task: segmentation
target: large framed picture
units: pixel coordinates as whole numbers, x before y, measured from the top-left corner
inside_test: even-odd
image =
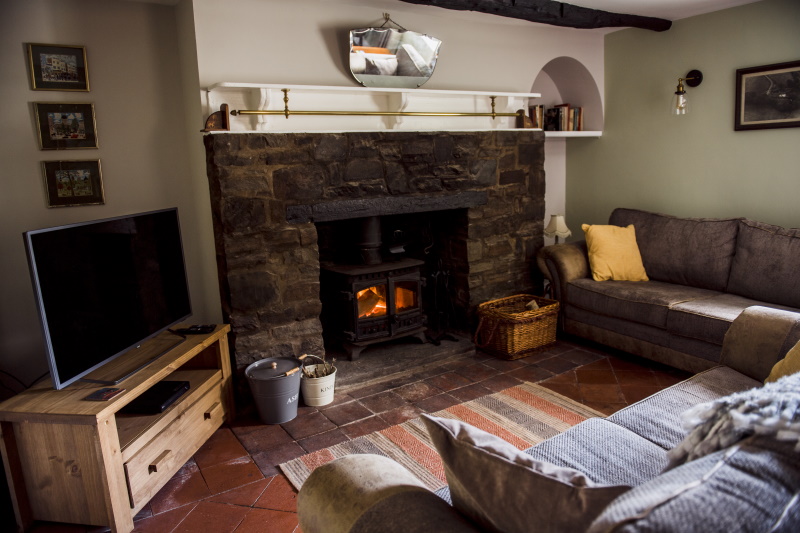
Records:
[[[85,161],[46,161],[42,162],[45,184],[47,206],[51,208],[86,205],[97,205],[104,204],[104,194],[99,160],[87,160]]]
[[[36,102],[34,104],[40,147],[44,150],[55,150],[89,148],[94,148],[98,147],[93,103],[50,103]]]
[[[64,45],[28,43],[28,52],[32,89],[37,90],[82,91],[90,91],[85,47]]]
[[[800,61],[738,69],[736,73],[736,93],[735,130],[745,130],[794,127],[800,127]]]

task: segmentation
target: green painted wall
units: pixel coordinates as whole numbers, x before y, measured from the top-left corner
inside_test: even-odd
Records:
[[[601,139],[569,139],[567,151],[567,220],[573,232],[573,240],[582,239],[581,223],[607,223],[610,212],[618,206],[651,210],[680,216],[709,217],[741,216],[788,227],[800,227],[800,127],[752,131],[734,131],[735,70],[741,68],[800,60],[800,2],[796,0],[769,0],[674,22],[671,30],[660,33],[629,29],[607,34],[605,46],[605,130]],[[694,68],[703,71],[705,80],[698,88],[687,88],[691,114],[681,117],[669,115],[668,107],[678,79]]]

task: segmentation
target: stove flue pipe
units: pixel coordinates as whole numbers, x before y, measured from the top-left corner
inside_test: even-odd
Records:
[[[356,244],[358,247],[362,263],[366,265],[377,265],[382,263],[382,257],[381,248],[382,244],[381,223],[379,215],[361,218],[359,226],[359,234]]]

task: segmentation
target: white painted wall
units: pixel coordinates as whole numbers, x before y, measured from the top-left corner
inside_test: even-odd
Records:
[[[195,316],[198,322],[220,320],[220,316],[209,211],[208,188],[191,173],[181,82],[173,7],[140,3],[99,0],[3,0],[0,6],[0,93],[3,97],[3,122],[0,158],[4,163],[0,172],[0,315],[0,369],[28,383],[48,370],[22,239],[22,231],[151,210],[179,206]],[[56,151],[39,151],[32,102],[92,102],[95,106],[99,149]],[[91,92],[35,91],[30,89],[25,42],[85,45],[87,50]],[[48,160],[101,159],[106,205],[47,209],[40,162]],[[202,286],[207,279],[215,280],[212,292]]]
[[[350,29],[383,24],[383,12],[389,12],[393,20],[406,28],[435,36],[443,41],[433,76],[422,88],[429,89],[483,90],[529,92],[538,73],[551,59],[561,56],[573,57],[585,65],[595,78],[599,87],[603,85],[603,31],[560,28],[490,15],[409,4],[395,0],[238,0],[234,2],[218,0],[181,0],[193,2],[200,84],[204,87],[219,82],[282,83],[290,84],[358,86],[348,67],[348,38]]]
[[[800,2],[796,0],[766,0],[742,6],[680,20],[667,32],[659,33],[628,29],[609,34],[606,40],[606,116],[604,136],[600,139],[571,139],[568,157],[568,220],[573,226],[573,239],[583,239],[580,223],[604,224],[615,207],[631,207],[690,217],[745,217],[787,227],[800,227],[798,203],[800,196],[800,128],[734,131],[736,69],[798,60],[800,56]],[[678,80],[693,68],[705,73],[701,86],[687,89],[691,110],[687,116],[671,116],[667,110]]]
[[[565,215],[566,197],[566,185],[564,177],[567,158],[567,145],[570,141],[565,138],[548,138],[545,143],[545,159],[544,168],[546,176],[545,209],[544,226],[546,227],[552,215],[560,214]],[[544,236],[544,245],[555,244],[555,237]],[[575,226],[571,220],[566,219],[567,225],[574,234]],[[561,243],[565,239],[560,239]]]

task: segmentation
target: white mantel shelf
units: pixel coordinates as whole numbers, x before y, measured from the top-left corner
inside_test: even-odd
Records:
[[[541,98],[541,93],[527,93],[492,91],[441,90],[413,88],[380,88],[356,86],[351,87],[333,86],[298,85],[264,84],[222,82],[214,84],[207,88],[208,92],[224,89],[254,89],[259,90],[263,89],[274,90],[290,89],[290,91],[300,91],[321,93],[335,92],[355,94],[374,93],[394,93],[442,96],[452,95],[512,97],[525,98]]]
[[[208,114],[218,111],[223,103],[228,104],[231,110],[284,110],[283,89],[289,89],[289,110],[294,111],[390,111],[464,113],[492,113],[490,97],[495,96],[495,112],[500,113],[515,113],[520,109],[527,109],[529,99],[540,98],[540,93],[523,93],[496,91],[475,91],[295,85],[263,84],[223,82],[212,85],[206,89]],[[499,130],[516,129],[516,117],[492,117],[324,116],[292,115],[288,118],[278,115],[240,115],[230,117],[231,132],[254,131],[258,132],[373,131]]]

